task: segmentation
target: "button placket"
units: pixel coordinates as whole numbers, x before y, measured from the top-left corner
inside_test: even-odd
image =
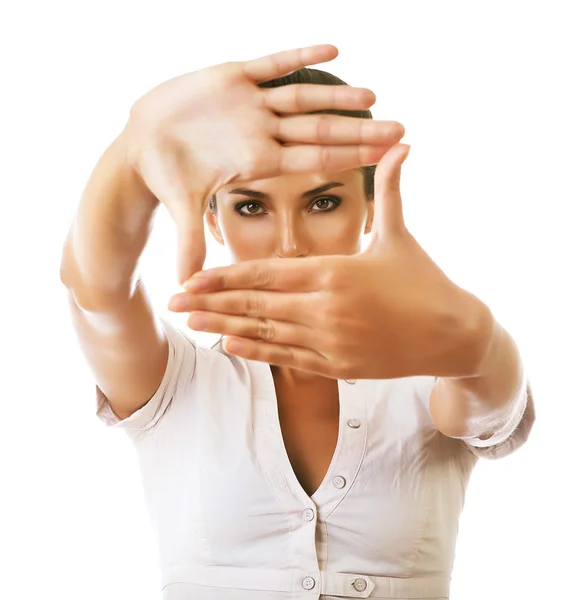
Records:
[[[338,489],[342,489],[344,488],[346,484],[346,480],[344,477],[340,476],[335,476],[333,479],[333,486]]]
[[[309,508],[308,508],[303,511],[302,516],[302,517],[305,522],[309,522],[313,520],[315,515],[313,509]]]
[[[319,567],[316,544],[317,506],[305,493],[296,478],[287,455],[283,442],[278,413],[277,398],[270,367],[267,363],[256,363],[252,366],[259,375],[255,379],[257,385],[254,402],[256,419],[254,428],[257,454],[263,469],[282,508],[290,523],[290,566],[296,573],[294,587],[300,596],[309,600],[316,600],[320,591]],[[309,583],[302,584],[309,577],[315,582],[311,588],[304,588]]]
[[[334,459],[329,468],[329,472],[323,486],[313,498],[319,509],[319,522],[326,523],[328,517],[343,500],[352,487],[353,483],[356,478],[364,457],[367,440],[366,416],[367,412],[366,402],[368,389],[364,382],[355,381],[356,385],[348,385],[343,381],[339,381],[340,416],[339,423],[340,428],[338,444]]]

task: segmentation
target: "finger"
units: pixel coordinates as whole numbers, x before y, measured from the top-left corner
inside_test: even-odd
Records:
[[[271,291],[247,290],[230,290],[206,294],[196,294],[185,292],[173,296],[169,303],[169,309],[175,312],[205,311],[215,313],[270,319],[308,325],[315,325],[315,311],[319,311],[322,304],[321,295],[304,293],[300,294]]]
[[[225,351],[231,354],[247,359],[266,363],[277,366],[294,368],[298,370],[310,372],[335,379],[333,367],[328,359],[315,351],[294,346],[280,345],[262,341],[238,337],[229,337],[224,339],[222,343]]]
[[[378,121],[333,115],[321,114],[280,118],[276,120],[277,129],[274,137],[284,143],[347,145],[369,145],[373,146],[382,145],[387,149],[399,141],[404,134],[404,129],[399,123],[388,121]]]
[[[202,269],[206,258],[206,245],[203,218],[205,207],[201,205],[206,203],[198,199],[193,200],[186,194],[179,192],[178,196],[167,204],[167,208],[175,224],[177,235],[177,276],[180,284]]]
[[[250,318],[242,316],[228,315],[210,312],[195,311],[190,314],[187,323],[190,328],[196,331],[226,335],[231,335],[280,344],[293,345],[305,348],[314,348],[318,338],[313,328],[298,324],[278,321],[271,319]]]
[[[160,151],[157,146],[149,145],[141,156],[141,168],[145,174],[144,178],[146,184],[157,199],[165,205],[177,228],[177,272],[179,283],[184,282],[194,273],[202,269],[206,255],[206,248],[203,218],[207,202],[206,198],[200,198],[192,197],[181,178],[179,165],[167,160],[168,155]]]
[[[300,145],[283,147],[279,169],[283,173],[308,173],[322,171],[339,171],[364,166],[376,164],[386,152],[388,148],[381,146],[363,145],[341,146]]]
[[[338,50],[335,46],[326,44],[327,45],[316,45],[283,51],[241,63],[244,75],[258,83],[281,77],[304,67],[330,61],[334,59],[338,54]]]
[[[201,215],[194,216],[190,214],[178,219],[176,223],[178,244],[177,253],[177,276],[180,284],[187,280],[195,273],[200,271],[203,267],[206,256],[206,246],[205,235]]]
[[[392,234],[400,233],[405,230],[405,226],[400,188],[401,167],[409,152],[410,146],[406,144],[396,144],[382,157],[375,171],[375,189],[374,212],[373,231],[381,237]]]
[[[268,290],[290,292],[315,292],[323,289],[323,282],[328,271],[325,257],[311,257],[302,259],[264,259],[247,261],[229,266],[213,268],[197,273],[188,281],[183,284],[184,288],[194,293],[228,290]]]
[[[365,110],[371,107],[376,101],[376,96],[371,90],[364,88],[358,88],[346,85],[294,84],[275,88],[263,89],[262,96],[265,107],[277,113],[283,114],[290,113],[306,113],[324,110]]]

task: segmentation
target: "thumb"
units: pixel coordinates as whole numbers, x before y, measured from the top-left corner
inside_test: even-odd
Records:
[[[206,246],[203,222],[201,216],[196,215],[195,220],[191,223],[177,224],[177,235],[178,239],[177,254],[177,272],[178,280],[181,285],[185,282],[195,273],[202,270],[206,256]]]
[[[381,239],[391,235],[400,233],[405,230],[405,226],[400,186],[401,168],[410,151],[410,145],[398,143],[391,147],[382,157],[375,170],[374,209],[373,232]]]
[[[168,153],[161,152],[159,148],[153,145],[148,145],[143,155],[144,179],[146,185],[160,202],[164,204],[175,224],[177,231],[177,278],[181,285],[186,281],[196,272],[202,269],[206,255],[206,245],[203,219],[208,200],[208,194],[195,194],[185,183],[178,165],[172,160]]]
[[[192,275],[202,269],[206,258],[206,245],[203,218],[204,211],[199,203],[193,204],[175,203],[176,210],[168,209],[175,223],[177,234],[177,278],[180,285],[187,281]]]

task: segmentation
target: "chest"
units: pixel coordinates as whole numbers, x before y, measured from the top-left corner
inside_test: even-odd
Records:
[[[312,496],[320,486],[328,471],[337,447],[339,435],[339,419],[340,413],[338,383],[334,380],[325,380],[306,385],[292,386],[276,380],[275,385],[280,430],[284,446],[291,466],[298,481],[308,496]]]
[[[266,365],[252,365],[258,370],[252,391],[245,387],[242,394],[234,381],[228,386],[221,379],[203,381],[209,387],[195,390],[188,400],[173,403],[162,428],[140,440],[138,446],[150,511],[158,527],[165,559],[170,565],[204,561],[233,566],[271,565],[271,569],[289,569],[292,563],[309,570],[318,563],[335,572],[351,572],[358,563],[368,573],[372,565],[381,573],[404,577],[414,562],[420,540],[436,540],[439,545],[423,555],[442,556],[447,546],[439,538],[454,534],[455,528],[445,528],[443,520],[453,520],[462,503],[468,469],[463,468],[459,456],[452,456],[438,443],[434,443],[423,408],[429,394],[406,389],[390,390],[383,382],[336,382],[329,389],[307,390],[290,398],[291,389],[275,384]]]

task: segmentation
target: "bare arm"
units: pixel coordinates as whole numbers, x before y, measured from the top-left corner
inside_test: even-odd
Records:
[[[525,370],[520,353],[511,335],[488,312],[493,325],[486,344],[488,349],[474,376],[469,377],[447,378],[438,378],[430,398],[430,407],[433,419],[440,431],[448,436],[477,441],[500,437],[503,431],[511,431],[513,427],[520,419],[526,405],[527,397],[526,391],[528,387]],[[482,336],[483,330],[475,334]]]
[[[281,89],[261,89],[258,84],[304,67],[333,59],[338,52],[331,46],[311,46],[243,62],[226,63],[168,80],[141,97],[132,107],[126,129],[102,156],[89,181],[63,251],[61,277],[69,291],[73,321],[82,347],[99,384],[117,415],[125,418],[145,404],[159,386],[167,365],[168,345],[159,321],[153,314],[137,271],[138,261],[147,241],[153,216],[160,200],[176,223],[178,241],[178,277],[180,284],[203,267],[206,249],[202,219],[209,199],[225,182],[263,179],[288,173],[346,169],[373,163],[405,133],[401,124],[313,113],[324,109],[363,110],[374,104],[375,96],[370,90],[339,86],[300,84]]]
[[[126,164],[122,141],[120,136],[105,152],[96,166],[88,182],[64,246],[61,267],[61,280],[68,289],[72,321],[79,339],[79,343],[101,389],[107,397],[114,412],[121,418],[125,418],[145,404],[158,387],[165,372],[168,355],[168,344],[161,325],[153,312],[143,285],[137,275],[137,263],[148,239],[154,214],[158,203],[135,172]]]

